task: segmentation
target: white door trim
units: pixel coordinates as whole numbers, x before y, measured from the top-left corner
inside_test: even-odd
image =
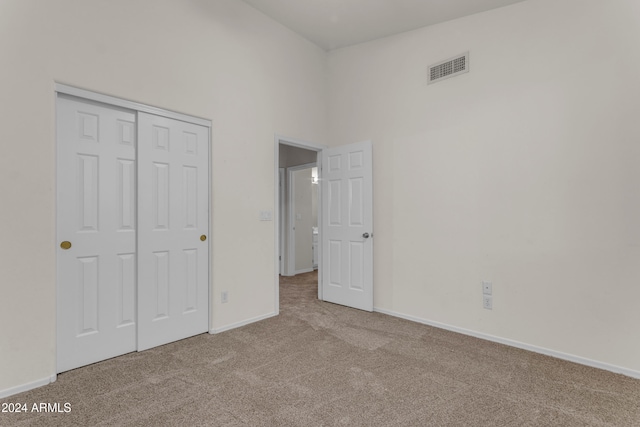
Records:
[[[328,146],[308,142],[293,138],[291,138],[276,134],[274,138],[274,206],[276,210],[275,216],[278,217],[280,213],[279,194],[279,190],[278,186],[279,180],[279,169],[280,167],[279,154],[280,145],[287,145],[311,150],[319,153]],[[279,262],[278,255],[280,252],[280,226],[279,221],[276,221],[274,233],[275,254],[274,259],[274,278],[275,300],[274,299],[275,314],[279,315],[279,273]],[[319,207],[319,215],[318,219],[319,225],[319,233],[321,233],[321,204],[322,203],[318,203]],[[317,165],[320,177],[321,161],[320,156],[318,156]],[[321,291],[321,286],[318,286],[318,295],[320,299],[322,298]],[[318,196],[319,202],[322,200],[322,195],[319,187]],[[321,270],[319,267],[319,282],[321,279]],[[322,260],[320,256],[319,263],[320,267]]]
[[[55,83],[55,92],[67,94],[81,98],[99,102],[110,105],[161,116],[186,122],[196,124],[210,128],[212,127],[212,120],[185,114],[132,101],[100,93],[79,88],[59,83]]]
[[[317,166],[317,162],[294,166],[286,168],[287,173],[288,195],[289,204],[288,213],[288,220],[286,225],[289,232],[287,261],[288,260],[287,276],[292,276],[303,273],[313,271],[313,267],[309,270],[296,271],[296,256],[295,233],[295,198],[294,196],[295,186],[293,178],[293,172],[301,170],[310,169]]]

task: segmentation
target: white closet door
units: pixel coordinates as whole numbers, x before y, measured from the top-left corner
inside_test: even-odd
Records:
[[[208,331],[208,231],[209,215],[208,211],[209,175],[208,169],[209,147],[208,128],[180,121],[144,113],[138,113],[139,145],[138,149],[139,211],[138,244],[139,269],[138,274],[138,351]]]
[[[57,100],[57,312],[57,373],[136,350],[136,314],[135,310],[136,250],[135,160],[136,146],[135,112],[97,103],[59,96]]]

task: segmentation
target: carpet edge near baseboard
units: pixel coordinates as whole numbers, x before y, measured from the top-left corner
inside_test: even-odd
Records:
[[[261,321],[278,315],[278,312],[272,312],[267,314],[248,319],[217,328],[212,328],[209,330],[209,334],[217,334],[234,329],[253,323]]]
[[[640,371],[590,359],[583,357],[554,350],[501,337],[475,331],[447,324],[401,313],[386,309],[374,307],[373,311],[383,314],[442,329],[509,346],[553,357],[586,366],[596,368],[623,375],[640,380]]]

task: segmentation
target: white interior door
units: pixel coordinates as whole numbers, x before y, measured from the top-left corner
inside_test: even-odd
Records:
[[[135,310],[136,272],[136,208],[135,158],[136,149],[135,112],[93,102],[59,96],[57,100],[57,225],[58,248],[57,263],[57,373],[136,350],[136,314]]]
[[[138,298],[138,351],[208,331],[208,275],[209,243],[206,239],[208,235],[209,211],[208,186],[209,131],[207,127],[140,112],[138,118],[139,141],[138,158],[138,178],[140,189],[138,200],[139,219],[138,236],[138,251],[139,263],[138,282],[139,294],[145,298]]]
[[[358,143],[322,150],[322,170],[321,174],[322,192],[322,228],[321,232],[322,248],[322,300],[368,311],[373,311],[373,261],[372,146],[370,141]]]

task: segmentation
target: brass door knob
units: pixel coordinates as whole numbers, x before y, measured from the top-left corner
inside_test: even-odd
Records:
[[[65,250],[66,250],[70,249],[72,245],[71,242],[67,241],[63,241],[62,243],[61,241],[60,247]]]
[[[205,241],[207,239],[206,235],[201,235],[200,238],[201,241]]]

